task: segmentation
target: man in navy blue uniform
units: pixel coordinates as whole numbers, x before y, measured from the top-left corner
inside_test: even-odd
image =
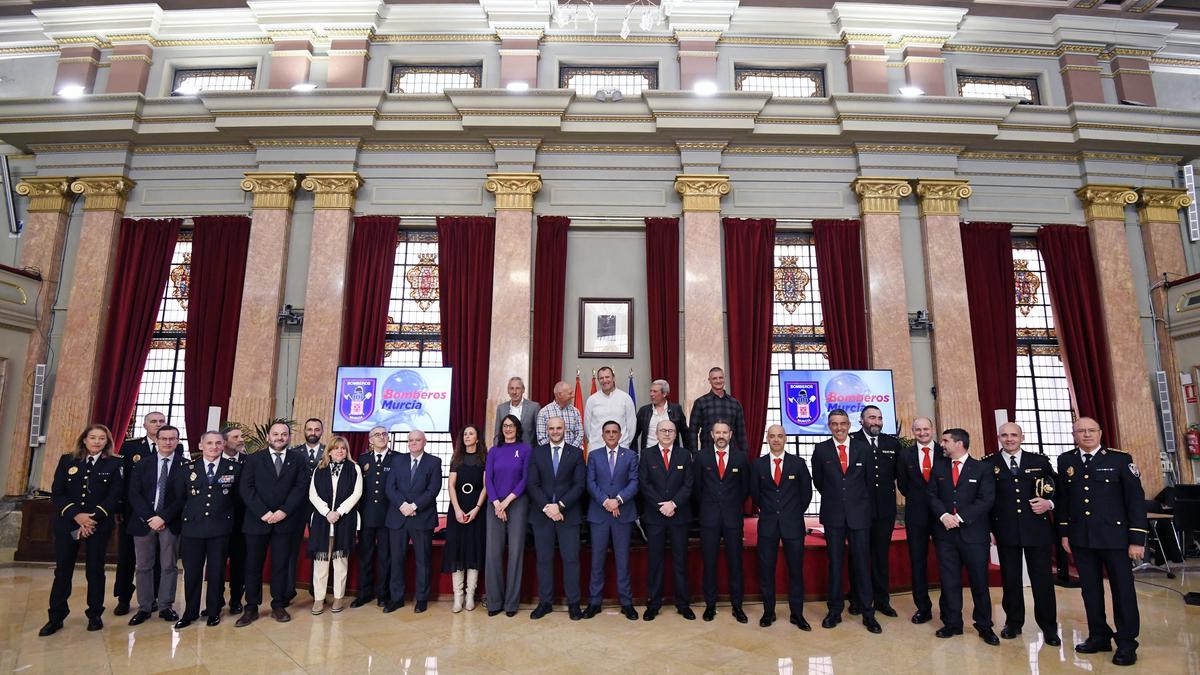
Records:
[[[917,417],[911,426],[915,441],[911,448],[903,448],[899,456],[899,466],[897,480],[898,488],[905,497],[905,528],[911,568],[912,596],[917,610],[910,619],[913,624],[922,624],[932,620],[932,606],[928,588],[928,555],[933,532],[940,526],[929,508],[926,488],[931,478],[934,466],[948,461],[941,446],[934,437],[934,425],[928,417]]]
[[[173,607],[177,589],[180,522],[169,512],[170,487],[184,463],[183,457],[175,452],[179,442],[179,430],[173,426],[165,425],[158,429],[155,442],[156,452],[135,464],[131,474],[127,478],[130,516],[125,529],[135,539],[136,583],[138,610],[129,622],[129,626],[137,626],[149,619],[156,606],[162,619],[174,622],[179,618]],[[160,570],[161,584],[155,581],[155,567]]]
[[[995,484],[990,466],[969,456],[969,435],[964,429],[952,428],[943,432],[941,441],[950,461],[935,466],[927,490],[930,509],[940,522],[934,533],[937,550],[942,590],[940,608],[944,625],[934,633],[940,638],[948,638],[963,633],[962,604],[962,570],[966,568],[973,600],[973,624],[981,638],[989,645],[999,645],[999,640],[992,628],[992,609],[988,585],[987,570],[990,542],[989,515],[995,499]]]
[[[621,427],[617,421],[609,420],[602,424],[603,446],[591,450],[587,463],[587,490],[590,496],[587,518],[590,525],[592,553],[589,583],[589,603],[583,615],[588,620],[600,613],[604,576],[604,566],[610,541],[615,561],[618,592],[622,614],[629,620],[638,620],[638,615],[632,604],[632,591],[629,564],[630,542],[633,524],[638,517],[634,498],[639,488],[639,461],[637,453],[628,448],[620,447]]]
[[[385,488],[389,501],[389,510],[385,522],[389,532],[390,574],[390,590],[384,612],[393,612],[404,605],[405,583],[404,569],[410,540],[414,550],[415,568],[414,613],[426,612],[430,590],[432,547],[432,536],[438,520],[436,500],[441,488],[442,476],[440,459],[425,452],[426,438],[423,431],[414,429],[408,432],[408,456],[399,455],[394,458]]]
[[[554,583],[554,555],[556,544],[562,560],[564,589],[568,605],[569,618],[574,621],[582,619],[580,577],[580,529],[583,501],[586,490],[586,467],[582,449],[565,442],[566,424],[562,417],[552,416],[545,421],[548,443],[535,448],[529,465],[526,488],[532,502],[529,511],[537,558],[538,604],[531,613],[531,619],[540,619],[552,611]]]
[[[873,473],[871,448],[865,442],[849,437],[850,421],[846,410],[834,409],[827,416],[831,438],[817,444],[812,455],[812,471],[814,486],[821,495],[820,521],[823,526],[828,549],[830,589],[827,603],[828,611],[821,626],[830,630],[839,624],[844,606],[843,579],[843,565],[846,561],[847,541],[850,549],[850,574],[854,579],[864,626],[872,633],[880,633],[882,629],[874,616],[869,565],[869,539],[873,503],[872,480]]]
[[[301,516],[309,487],[304,483],[308,464],[300,452],[287,450],[292,429],[284,422],[274,422],[268,432],[269,449],[249,454],[244,462],[238,491],[246,506],[243,530],[247,546],[246,591],[245,609],[234,627],[248,626],[259,618],[258,609],[263,597],[262,576],[268,548],[271,559],[271,578],[270,582],[272,617],[280,623],[292,620],[286,609],[288,599],[295,591],[288,587],[288,567],[296,564],[294,539],[302,535],[304,526]]]
[[[246,555],[246,541],[242,529],[245,518],[245,503],[235,489],[233,530],[230,535],[228,548],[229,586],[229,615],[239,615],[243,610],[243,601],[245,589]],[[225,427],[221,432],[224,440],[223,458],[240,466],[245,462],[245,443],[243,431],[235,426]]]
[[[359,534],[359,592],[351,607],[358,608],[376,600],[381,607],[387,604],[389,585],[390,562],[389,533],[386,523],[389,507],[386,485],[396,454],[390,451],[390,435],[386,427],[376,426],[368,432],[368,450],[357,459],[362,471],[363,493],[359,503],[361,526]]]
[[[171,513],[181,521],[180,549],[184,568],[185,606],[184,614],[174,625],[177,630],[186,628],[200,617],[201,590],[206,570],[208,586],[205,601],[206,625],[213,626],[219,625],[223,601],[224,577],[229,541],[234,531],[238,500],[238,481],[243,465],[224,457],[224,438],[220,431],[207,431],[200,438],[201,457],[187,463],[175,478]]]
[[[773,425],[766,430],[770,452],[756,459],[751,468],[750,494],[754,504],[759,509],[758,534],[759,577],[763,600],[763,614],[758,625],[765,628],[775,622],[775,572],[779,545],[782,540],[788,575],[788,601],[790,612],[790,623],[805,631],[812,630],[803,615],[804,591],[803,558],[806,530],[805,513],[812,499],[812,478],[803,457],[785,452],[787,437],[782,425]]]
[[[892,536],[896,523],[896,483],[902,466],[898,460],[902,447],[897,438],[882,432],[884,422],[882,412],[877,406],[867,405],[862,410],[860,416],[861,429],[853,434],[852,438],[866,442],[872,453],[872,474],[869,479],[873,500],[869,540],[869,564],[872,586],[870,593],[875,611],[889,617],[896,617],[897,613],[890,604],[889,556]],[[855,585],[852,577],[849,592],[850,614],[857,615],[862,609],[856,599]],[[850,566],[854,565],[852,552]]]
[[[690,606],[687,566],[687,544],[690,515],[689,504],[694,480],[691,453],[677,439],[676,424],[668,419],[662,419],[656,429],[657,445],[641,449],[639,472],[639,490],[643,498],[644,511],[640,519],[646,531],[648,547],[647,607],[642,619],[652,621],[661,610],[666,549],[669,539],[672,558],[675,608],[678,614],[689,620],[695,620],[695,615]]]
[[[1081,416],[1072,426],[1076,448],[1058,457],[1058,472],[1062,485],[1062,494],[1055,511],[1063,546],[1073,557],[1077,568],[1088,624],[1088,638],[1074,649],[1084,654],[1111,651],[1114,637],[1117,647],[1112,663],[1125,666],[1135,664],[1140,620],[1130,560],[1142,560],[1148,531],[1144,492],[1140,480],[1140,471],[1130,454],[1101,446],[1101,428],[1095,419]],[[1108,576],[1116,627],[1115,635],[1106,621],[1103,576]]]
[[[742,607],[744,596],[744,579],[742,566],[744,517],[743,510],[749,487],[749,464],[746,449],[732,446],[733,429],[729,422],[719,418],[710,424],[711,444],[697,452],[695,488],[698,493],[700,539],[703,561],[703,593],[706,606],[703,616],[704,621],[712,621],[716,615],[716,603],[718,595],[717,568],[722,539],[724,543],[732,615],[740,624],[748,621]]]

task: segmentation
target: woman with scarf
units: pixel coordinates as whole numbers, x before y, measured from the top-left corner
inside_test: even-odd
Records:
[[[318,616],[324,612],[324,604],[331,562],[333,567],[334,600],[331,609],[333,613],[341,612],[345,606],[343,601],[347,580],[349,555],[354,548],[356,533],[359,528],[359,517],[355,508],[362,495],[362,476],[358,465],[350,458],[348,439],[335,435],[313,473],[309,488],[309,498],[315,510],[309,524],[309,554],[314,563],[312,586],[314,604],[311,613]]]

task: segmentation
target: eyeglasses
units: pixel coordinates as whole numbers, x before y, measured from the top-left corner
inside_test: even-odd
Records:
[[[1097,433],[1101,430],[1098,428],[1081,428],[1074,431],[1077,433]]]
[[[387,432],[375,432],[368,435],[371,437],[385,437],[388,435]]]

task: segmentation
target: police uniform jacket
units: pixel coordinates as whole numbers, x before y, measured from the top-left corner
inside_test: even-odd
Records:
[[[1053,545],[1055,541],[1055,530],[1051,511],[1040,515],[1034,513],[1029,504],[1029,500],[1036,497],[1054,501],[1057,481],[1049,459],[1044,455],[1030,452],[1023,449],[1016,476],[1012,472],[1008,456],[1004,451],[1000,451],[983,460],[995,479],[996,497],[991,513],[991,527],[998,545],[1028,547]]]
[[[77,528],[73,518],[80,513],[91,514],[99,532],[112,527],[113,517],[120,507],[124,491],[121,458],[116,456],[98,456],[94,466],[89,466],[86,457],[77,460],[74,453],[62,455],[57,466],[52,483],[51,500],[57,513],[54,527],[61,532],[68,533]]]
[[[896,485],[903,468],[900,458],[902,447],[897,437],[881,433],[876,438],[877,447],[872,451],[872,470],[869,476],[870,488],[873,494],[872,515],[874,520],[894,521],[897,514]],[[850,435],[850,437],[861,441],[870,449],[870,441],[864,431],[860,430]]]
[[[214,481],[209,482],[203,457],[186,463],[178,473],[174,485],[174,497],[171,508],[181,517],[181,536],[193,538],[211,538],[231,535],[234,531],[237,509],[239,481],[242,465],[221,456],[216,466]]]
[[[376,461],[375,454],[371,449],[358,456],[358,462],[361,470],[363,482],[363,493],[359,503],[359,509],[361,516],[361,526],[365,528],[376,528],[385,527],[389,508],[389,503],[386,486],[388,477],[393,468],[397,453],[388,450],[382,457],[382,461]]]
[[[1072,547],[1108,549],[1113,548],[1125,549],[1130,545],[1144,545],[1148,531],[1144,493],[1140,480],[1140,473],[1130,454],[1110,448],[1101,448],[1094,455],[1088,466],[1084,465],[1080,450],[1076,448],[1059,456],[1058,461],[1059,476],[1062,484],[1060,500],[1056,500],[1055,512],[1060,536],[1067,536]]]

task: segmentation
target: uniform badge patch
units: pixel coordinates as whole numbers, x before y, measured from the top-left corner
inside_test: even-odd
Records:
[[[1129,463],[1128,466],[1131,473],[1136,477],[1140,478],[1140,472],[1135,463]]]
[[[1000,468],[998,467],[994,467],[994,473],[998,476],[1001,472]]]
[[[79,471],[78,467],[73,466],[68,469],[68,475],[74,475]]]
[[[132,462],[136,463],[140,461],[142,455],[138,454],[134,454],[132,458]]]
[[[197,476],[198,475],[194,472],[193,471],[190,475],[189,480],[193,481],[196,480]]]
[[[1068,466],[1067,473],[1066,471],[1068,477],[1073,477],[1075,470],[1073,466],[1069,467]]]
[[[364,464],[363,469],[365,471],[369,471],[371,466],[369,463],[368,464]]]

